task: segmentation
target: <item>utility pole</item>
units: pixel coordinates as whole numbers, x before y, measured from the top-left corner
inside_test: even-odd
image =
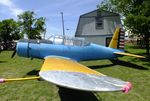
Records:
[[[45,23],[44,26],[45,24],[44,33],[44,41],[45,39],[46,33],[46,29],[47,27]]]
[[[63,36],[65,36],[64,23],[63,12],[61,12],[62,22],[63,34]]]
[[[46,27],[44,30],[44,39],[45,41],[46,31]]]

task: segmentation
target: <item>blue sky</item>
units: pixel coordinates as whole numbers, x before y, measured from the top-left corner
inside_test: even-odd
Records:
[[[30,10],[35,12],[37,17],[45,17],[46,19],[46,24],[47,32],[46,36],[47,38],[52,34],[62,34],[62,29],[61,16],[60,12],[63,12],[64,15],[65,27],[65,33],[68,35],[74,35],[78,22],[79,16],[83,14],[94,10],[97,9],[96,5],[97,5],[102,1],[100,0],[0,0],[0,20],[6,19],[9,18],[13,18],[17,20],[17,15],[27,10]],[[66,30],[66,29],[70,29],[68,30]]]

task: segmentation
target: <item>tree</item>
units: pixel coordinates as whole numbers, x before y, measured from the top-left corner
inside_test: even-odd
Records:
[[[0,35],[1,39],[5,42],[9,41],[16,40],[20,39],[22,36],[20,33],[20,28],[18,23],[12,19],[7,19],[0,22]]]
[[[140,35],[144,37],[144,40],[146,44],[146,53],[149,54],[149,46],[150,42],[149,44],[150,34],[150,12],[149,14],[150,10],[150,0],[104,0],[99,6],[100,9],[103,10],[108,10],[108,11],[120,13],[121,15],[124,19],[123,19],[125,27],[133,33],[136,34]]]
[[[45,18],[44,17],[36,18],[35,17],[35,13],[31,11],[25,11],[25,12],[19,15],[18,15],[20,26],[21,24],[21,29],[23,34],[26,35],[27,35],[28,39],[41,39],[41,35],[45,30],[44,26],[45,24]]]

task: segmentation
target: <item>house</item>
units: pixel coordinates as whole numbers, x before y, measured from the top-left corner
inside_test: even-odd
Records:
[[[75,37],[81,37],[86,38],[84,39],[90,42],[93,42],[94,43],[103,45],[108,46],[109,42],[111,39],[113,34],[116,27],[119,26],[121,27],[122,26],[120,18],[120,15],[119,14],[106,11],[101,11],[97,9],[98,10],[95,10],[91,12],[81,15],[79,19],[78,25],[76,30]]]

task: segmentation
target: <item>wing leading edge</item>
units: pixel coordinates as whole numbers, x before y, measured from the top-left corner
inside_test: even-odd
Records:
[[[115,78],[109,77],[103,74],[93,70],[74,61],[68,59],[52,57],[47,57],[49,58],[46,58],[40,72],[39,73],[40,77],[47,81],[60,86],[68,88],[80,90],[87,91],[121,91],[128,92],[131,88],[131,83],[120,80]]]

